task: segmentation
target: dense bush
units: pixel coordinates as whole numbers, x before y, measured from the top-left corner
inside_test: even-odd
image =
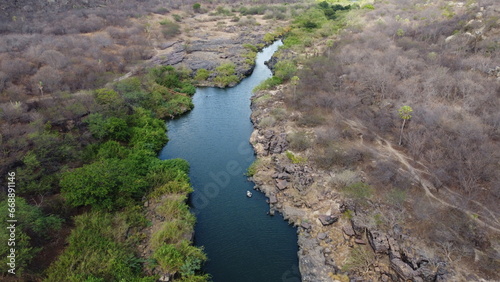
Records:
[[[278,78],[284,81],[288,80],[294,75],[297,70],[295,62],[294,62],[290,60],[280,60],[275,66],[275,73],[274,75]]]
[[[235,65],[232,63],[225,63],[218,66],[215,70],[217,74],[217,75],[214,79],[214,81],[217,85],[219,87],[225,87],[229,85],[237,83],[239,80],[238,76],[235,73]]]
[[[198,69],[194,78],[197,81],[202,81],[207,80],[210,75],[210,71],[209,71],[205,69],[201,68],[202,69]]]

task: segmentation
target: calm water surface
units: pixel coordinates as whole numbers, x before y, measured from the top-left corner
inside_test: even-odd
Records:
[[[255,70],[252,75],[233,88],[224,89],[212,88],[198,88],[193,100],[195,109],[183,117],[167,122],[170,141],[160,154],[160,159],[181,158],[186,159],[191,164],[190,177],[194,189],[190,203],[197,218],[195,229],[195,245],[204,247],[209,259],[204,270],[211,274],[214,282],[240,282],[249,281],[256,282],[277,281],[296,282],[301,280],[298,272],[297,241],[296,229],[290,226],[280,215],[270,216],[266,214],[269,209],[265,195],[252,189],[254,184],[248,181],[243,174],[255,158],[249,139],[253,129],[250,119],[250,99],[252,89],[262,81],[271,76],[271,71],[262,63],[271,57],[281,43],[277,42],[258,54]],[[253,193],[253,198],[247,198],[246,193],[247,189]]]

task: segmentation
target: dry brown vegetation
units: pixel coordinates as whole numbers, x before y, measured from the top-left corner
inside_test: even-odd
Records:
[[[498,15],[499,6],[495,1],[461,2],[390,1],[374,3],[375,9],[356,19],[350,19],[349,24],[322,56],[308,60],[298,73],[301,81],[294,91],[290,90],[285,99],[288,108],[300,112],[295,125],[315,132],[316,137],[306,154],[319,169],[337,171],[351,169],[365,171],[367,183],[376,188],[377,200],[388,204],[382,211],[384,220],[391,226],[398,222],[393,215],[399,213],[413,216],[413,220],[405,219],[413,232],[433,246],[434,255],[455,263],[467,264],[466,270],[491,279],[499,278],[495,272],[499,265],[498,237],[500,230],[500,162],[500,88],[498,67],[500,63],[500,23]],[[413,107],[412,117],[404,128],[402,146],[397,146],[402,121],[398,115],[398,109],[405,105]],[[300,132],[289,136],[291,144],[296,151],[303,151],[306,145]]]

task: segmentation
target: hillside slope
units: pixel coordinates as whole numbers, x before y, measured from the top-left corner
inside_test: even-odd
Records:
[[[311,22],[297,21],[284,45],[290,47],[278,56],[278,61],[297,63],[296,78],[274,90],[256,92],[253,119],[256,129],[251,140],[259,156],[253,179],[270,198],[271,208],[281,211],[300,227],[299,239],[302,277],[307,281],[328,281],[352,278],[388,281],[476,281],[480,279],[497,280],[500,260],[500,196],[499,151],[500,116],[499,43],[500,35],[499,6],[495,1],[465,2],[389,1],[349,12],[345,17],[336,17],[346,24],[337,35],[324,37],[322,33],[330,23],[327,18],[303,16]],[[324,4],[310,14],[318,15],[330,8]],[[279,66],[274,75],[281,76]]]

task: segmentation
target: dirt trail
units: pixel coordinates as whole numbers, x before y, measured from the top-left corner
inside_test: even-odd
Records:
[[[399,151],[393,148],[389,141],[380,138],[378,135],[376,142],[384,151],[389,153],[396,158],[399,162],[405,166],[407,170],[421,185],[427,197],[436,201],[437,201],[443,205],[449,207],[454,208],[466,213],[470,218],[474,219],[477,223],[494,231],[500,233],[500,224],[498,224],[498,218],[491,213],[491,210],[489,216],[483,215],[485,214],[480,214],[476,211],[472,211],[456,205],[450,203],[432,193],[432,190],[437,190],[434,185],[422,176],[422,171],[415,168],[408,162],[408,157]],[[480,217],[484,217],[484,220],[478,218]],[[486,220],[492,221],[494,222],[486,222]],[[427,172],[423,172],[427,174]]]
[[[470,201],[479,207],[474,211],[451,203],[443,199],[444,193],[437,195],[431,191],[438,191],[432,183],[423,176],[426,175],[432,175],[427,168],[423,164],[419,162],[419,165],[423,166],[427,171],[416,168],[408,161],[410,158],[401,152],[392,147],[391,143],[380,136],[376,135],[375,141],[378,146],[376,152],[388,158],[398,160],[413,177],[417,181],[419,182],[427,197],[438,202],[444,206],[457,209],[465,213],[479,224],[490,229],[491,230],[500,233],[500,222],[498,213],[494,212],[475,200]],[[354,130],[363,133],[367,128],[358,122],[351,120],[346,120],[346,123]],[[444,187],[443,189],[457,197],[463,200],[463,196],[453,191],[448,187]],[[374,148],[367,144],[362,144],[362,146],[372,149]],[[363,142],[362,138],[359,142]]]

